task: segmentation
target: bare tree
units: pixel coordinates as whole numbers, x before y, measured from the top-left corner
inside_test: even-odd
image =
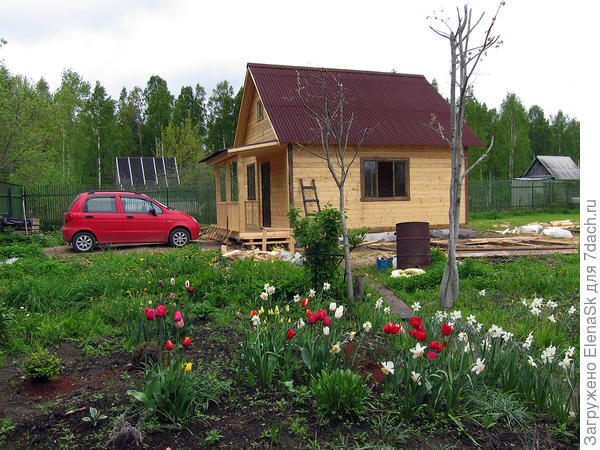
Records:
[[[339,209],[341,221],[345,262],[346,294],[349,300],[354,300],[353,284],[350,260],[350,250],[345,212],[345,206],[344,186],[350,169],[357,157],[361,146],[370,129],[369,127],[364,128],[361,132],[357,142],[349,142],[350,134],[355,117],[353,111],[347,119],[344,109],[346,103],[344,86],[334,76],[330,76],[335,88],[333,92],[329,93],[325,70],[321,70],[319,76],[314,76],[315,82],[320,83],[320,92],[318,96],[318,107],[314,107],[315,102],[308,99],[301,81],[300,75],[297,71],[297,83],[296,94],[310,118],[315,121],[316,127],[323,153],[316,152],[306,146],[296,142],[297,146],[317,157],[326,161],[330,172],[339,190]]]
[[[471,79],[477,65],[490,48],[497,46],[501,43],[498,36],[492,34],[493,29],[498,13],[505,2],[501,2],[485,33],[478,40],[474,35],[476,29],[484,17],[484,12],[477,19],[473,19],[472,10],[466,4],[461,12],[461,8],[457,8],[457,22],[453,27],[448,19],[433,17],[441,24],[442,29],[431,27],[434,32],[449,41],[451,54],[450,124],[451,128],[449,137],[436,116],[432,114],[430,126],[436,130],[449,145],[451,152],[451,172],[449,218],[448,255],[440,289],[440,308],[451,308],[459,296],[459,278],[456,257],[456,248],[459,232],[461,193],[461,188],[464,180],[472,169],[485,159],[492,148],[494,141],[493,137],[487,150],[472,166],[463,171],[463,165],[465,158],[463,147],[463,131],[465,112],[465,103],[471,84]],[[472,37],[475,43],[470,42]]]

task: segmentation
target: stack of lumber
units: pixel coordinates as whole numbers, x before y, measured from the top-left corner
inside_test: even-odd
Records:
[[[280,258],[281,254],[281,250],[263,251],[258,249],[250,250],[244,250],[238,249],[232,250],[228,250],[226,246],[222,246],[221,253],[223,257],[231,260],[236,261],[243,259],[250,259],[256,261],[273,261]]]

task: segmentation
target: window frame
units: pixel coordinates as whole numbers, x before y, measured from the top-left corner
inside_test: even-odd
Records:
[[[143,211],[128,211],[126,207],[128,200],[131,199],[137,200],[149,203],[153,211],[157,214],[163,214],[163,210],[151,200],[147,198],[133,195],[120,195],[122,208],[123,209],[123,213],[128,214],[151,214],[151,210]]]
[[[256,184],[256,172],[257,174],[256,167],[256,163],[251,163],[246,166],[246,171],[247,193],[247,200],[252,201],[257,201]],[[252,186],[252,191],[250,190]],[[249,173],[252,171],[252,174]],[[250,182],[252,179],[252,183]]]
[[[239,184],[238,169],[238,161],[232,161],[228,163],[229,169],[229,202],[239,202],[239,193],[238,188],[239,190],[238,182]]]
[[[95,196],[90,196],[86,198],[82,206],[82,212],[86,214],[90,213],[95,214],[113,214],[118,213],[117,201],[116,200],[116,195],[93,195]],[[89,210],[88,205],[88,201],[99,200],[101,199],[111,199],[114,207],[114,210],[109,211],[105,211]]]
[[[263,120],[264,118],[264,107],[261,100],[258,100],[256,104],[257,108],[257,122],[259,122]]]
[[[393,201],[410,201],[410,160],[406,157],[364,157],[360,159],[360,171],[361,199],[362,202]],[[379,197],[380,196],[368,197],[365,194],[366,187],[365,176],[365,163],[368,161],[373,161],[376,163],[375,180],[376,185],[374,190],[378,193],[378,178],[379,162],[391,162],[392,164],[396,162],[401,161],[405,163],[405,196]],[[394,182],[395,175],[392,179],[392,183]],[[395,191],[393,184],[392,185],[392,190]]]

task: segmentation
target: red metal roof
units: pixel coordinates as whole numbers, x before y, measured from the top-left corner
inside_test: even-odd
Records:
[[[345,90],[344,116],[349,119],[351,113],[355,113],[349,141],[353,143],[357,142],[366,127],[372,128],[364,140],[364,145],[403,145],[448,146],[439,134],[428,126],[432,113],[450,134],[450,109],[448,104],[427,81],[424,76],[393,73],[271,65],[248,63],[249,68],[265,108],[280,142],[298,142],[303,143],[320,142],[315,121],[309,116],[297,96],[297,79],[299,74],[306,102],[317,110],[323,111],[321,75],[323,71],[327,84],[328,96],[331,100],[336,90],[336,81],[342,83]],[[482,146],[481,140],[465,125],[463,135],[463,145],[468,146]]]

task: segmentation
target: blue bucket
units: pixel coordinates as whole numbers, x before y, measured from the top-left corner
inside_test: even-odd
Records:
[[[391,263],[390,259],[388,258],[382,257],[378,257],[376,261],[376,270],[382,270],[390,267]]]

